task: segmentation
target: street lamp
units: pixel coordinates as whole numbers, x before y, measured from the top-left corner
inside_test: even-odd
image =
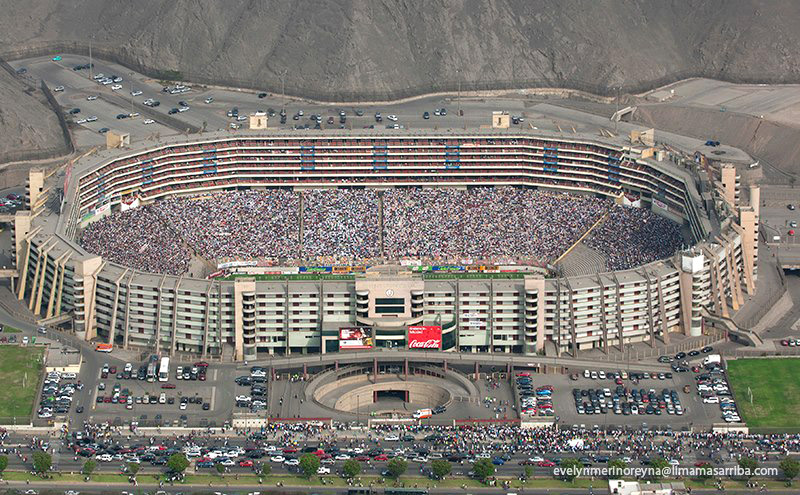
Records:
[[[284,69],[280,74],[281,80],[281,89],[282,103],[284,110],[285,108],[285,77],[288,71],[288,69]]]
[[[457,93],[457,102],[458,116],[461,116],[461,104],[460,100],[461,84],[460,69],[456,69],[457,75],[458,90]]]

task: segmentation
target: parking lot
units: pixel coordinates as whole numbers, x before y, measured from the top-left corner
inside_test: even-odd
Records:
[[[137,419],[140,425],[157,426],[161,425],[184,426],[196,425],[201,418],[205,418],[210,427],[214,423],[220,425],[230,418],[231,403],[218,397],[219,371],[212,366],[203,366],[204,362],[198,362],[196,366],[191,363],[170,365],[168,380],[148,377],[148,363],[127,363],[122,366],[104,365],[94,386],[91,417],[95,421],[114,421],[118,418],[124,423]],[[179,367],[182,372],[178,379]]]

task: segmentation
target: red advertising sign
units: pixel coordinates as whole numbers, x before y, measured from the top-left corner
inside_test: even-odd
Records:
[[[356,349],[368,349],[373,347],[371,335],[371,329],[368,327],[348,327],[339,329],[339,346],[341,350]]]
[[[409,349],[437,349],[441,350],[442,346],[442,326],[408,326],[408,345]]]

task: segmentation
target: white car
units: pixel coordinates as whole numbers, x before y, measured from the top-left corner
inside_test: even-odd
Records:
[[[75,124],[81,125],[79,124],[85,124],[87,121],[87,119],[83,118],[81,119],[77,120],[76,119]]]
[[[284,464],[288,466],[295,466],[299,465],[299,459],[288,459],[284,461]]]
[[[64,86],[57,86],[52,90],[55,92],[63,92],[65,90]]]
[[[679,466],[680,464],[680,462],[676,459],[671,459],[669,462],[670,465],[673,466]]]
[[[143,124],[145,124],[146,125],[155,123],[155,120],[151,119],[145,119],[144,121],[143,119]]]
[[[183,402],[182,402],[179,407],[180,410],[186,410],[187,406],[187,403]]]
[[[277,455],[270,458],[270,460],[271,462],[282,463],[286,460],[284,456],[280,455]]]
[[[111,88],[114,92],[115,91],[122,89],[122,85],[120,84],[115,84],[111,86]]]
[[[93,101],[98,99],[98,96],[94,95],[87,96],[87,101]]]
[[[190,107],[188,106],[181,106],[178,108],[178,112],[184,112],[190,110]]]
[[[351,457],[347,454],[339,454],[335,456],[336,461],[337,460],[349,460]]]
[[[103,73],[99,73],[93,76],[94,81],[95,80],[100,80],[105,78],[105,76]]]
[[[133,90],[135,91],[131,91],[131,96],[135,97],[140,95],[144,93],[140,90]]]
[[[96,116],[90,116],[86,118],[87,123],[88,122],[94,122],[98,120],[98,117]]]
[[[719,398],[714,396],[710,396],[712,397],[707,397],[703,399],[703,402],[707,404],[718,404],[719,402]]]
[[[113,456],[109,454],[103,454],[97,457],[98,462],[99,461],[104,462],[112,462],[113,460]]]
[[[229,459],[224,460],[220,463],[224,466],[236,466],[236,462],[232,459],[229,458]]]
[[[213,97],[208,97],[203,101],[207,104],[213,103],[214,99]]]
[[[528,459],[529,462],[542,462],[544,461],[543,457],[539,456],[535,456]]]
[[[395,115],[392,114],[387,116],[387,119],[394,122],[398,121],[398,117]]]
[[[384,438],[384,441],[399,441],[400,439],[400,437],[396,435],[389,435]]]
[[[317,474],[319,475],[330,474],[331,472],[330,468],[324,466],[320,466],[317,470]]]
[[[64,495],[80,495],[80,491],[68,490],[64,492]]]

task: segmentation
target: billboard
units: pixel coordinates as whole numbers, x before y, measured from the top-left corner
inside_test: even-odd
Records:
[[[339,344],[340,350],[357,349],[367,349],[372,348],[371,328],[367,327],[345,327],[339,329]]]
[[[409,349],[434,349],[441,350],[442,346],[442,326],[408,326],[408,345]]]

